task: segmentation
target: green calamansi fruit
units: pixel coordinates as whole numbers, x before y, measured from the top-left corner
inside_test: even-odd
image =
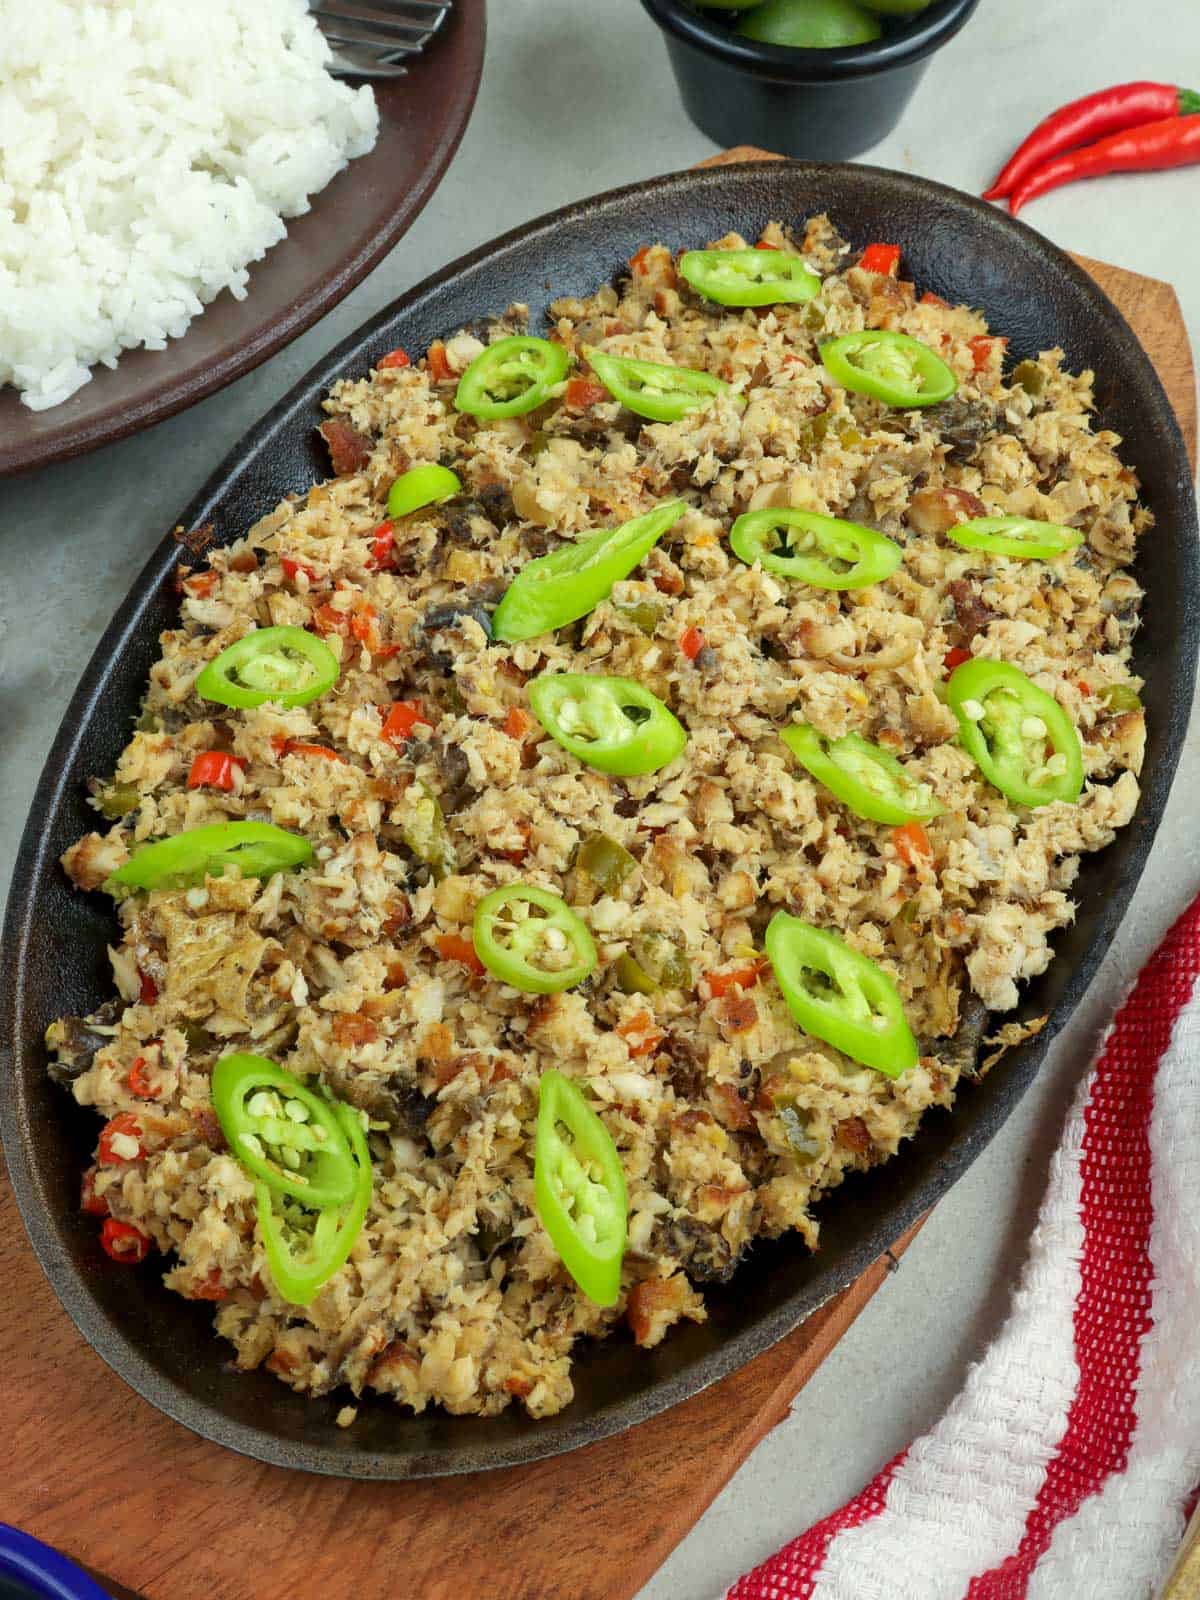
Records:
[[[765,0],[738,23],[736,31],[740,36],[769,44],[800,48],[834,48],[869,43],[881,37],[882,29],[878,20],[853,0]]]

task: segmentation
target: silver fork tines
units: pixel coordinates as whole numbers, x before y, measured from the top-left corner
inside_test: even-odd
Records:
[[[453,0],[318,0],[310,7],[315,20],[335,51],[329,68],[335,75],[371,77],[382,79],[399,77],[407,71],[402,62],[424,50],[443,22]]]

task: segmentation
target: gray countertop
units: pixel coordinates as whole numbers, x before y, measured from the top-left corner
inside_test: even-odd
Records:
[[[403,290],[490,237],[582,195],[690,165],[714,150],[682,114],[659,36],[634,0],[492,0],[487,64],[475,116],[447,178],[411,232],[363,285],[306,336],[232,387],[138,437],[78,461],[0,485],[0,895],[4,892],[34,782],[69,695],[104,626],[157,541],[238,438],[324,351]],[[901,1267],[767,1439],[644,1591],[641,1600],[716,1597],[735,1576],[843,1501],[944,1408],[1003,1317],[1067,1102],[1113,1006],[1166,927],[1200,885],[1200,841],[1189,819],[1200,772],[1194,725],[1163,831],[1130,913],[1082,1008],[1055,1044],[1038,1082],[999,1137],[941,1205]],[[978,191],[1018,140],[1047,110],[1072,96],[1131,77],[1200,77],[1200,11],[1191,0],[1156,0],[1152,28],[1131,40],[1128,9],[1080,0],[984,0],[974,22],[934,60],[900,131],[863,158]],[[1025,219],[1064,246],[1176,283],[1194,342],[1199,333],[1200,174],[1195,171],[1107,180],[1061,191],[1030,207]]]

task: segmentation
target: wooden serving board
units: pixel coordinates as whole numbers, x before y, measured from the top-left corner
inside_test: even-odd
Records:
[[[7,1180],[0,1176],[0,1434],[5,1454],[0,1518],[33,1533],[102,1575],[115,1595],[175,1600],[211,1595],[217,1600],[395,1600],[630,1600],[794,1399],[888,1275],[885,1259],[759,1359],[699,1396],[623,1436],[525,1468],[421,1483],[377,1484],[317,1478],[257,1464],[192,1435],[136,1396],[93,1354],[61,1309],[28,1246]],[[1080,259],[1138,332],[1173,400],[1195,461],[1196,397],[1186,329],[1169,285]],[[765,159],[765,153],[742,148],[717,160]],[[902,1253],[916,1229],[894,1247]]]

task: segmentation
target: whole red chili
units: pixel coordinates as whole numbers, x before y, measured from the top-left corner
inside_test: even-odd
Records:
[[[1200,113],[1186,117],[1173,117],[1127,130],[1060,157],[1039,168],[1010,198],[1010,210],[1014,216],[1033,198],[1073,181],[1119,172],[1161,170],[1200,163]]]
[[[983,198],[998,199],[1012,195],[1041,166],[1063,152],[1126,129],[1167,118],[1184,117],[1200,111],[1200,94],[1172,85],[1142,81],[1115,86],[1073,101],[1045,118],[1021,144]]]
[[[147,1235],[133,1225],[108,1217],[102,1225],[100,1236],[101,1247],[112,1260],[125,1264],[137,1264],[144,1260],[151,1249],[152,1241]]]

